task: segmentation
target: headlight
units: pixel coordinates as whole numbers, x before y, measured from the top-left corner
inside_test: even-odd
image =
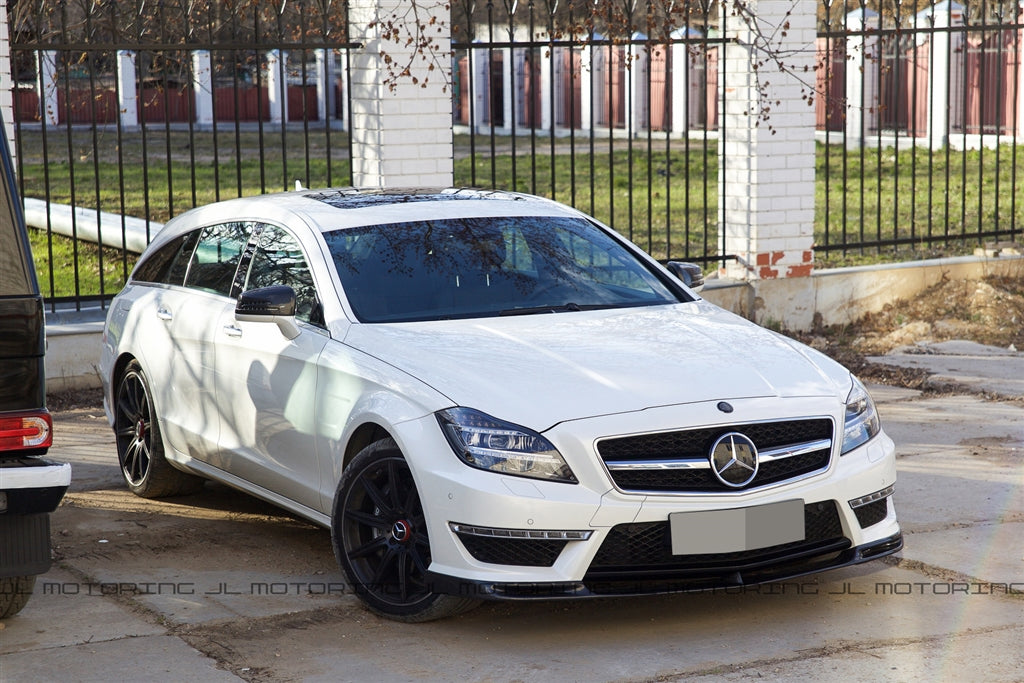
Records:
[[[536,432],[520,426],[499,420],[476,410],[465,408],[454,408],[438,412],[437,417],[443,432],[458,457],[470,467],[507,474],[577,484],[577,480],[562,457],[548,440]]]
[[[865,443],[880,432],[880,422],[873,402],[863,385],[857,378],[852,376],[853,386],[846,401],[845,422],[841,454],[844,454]]]

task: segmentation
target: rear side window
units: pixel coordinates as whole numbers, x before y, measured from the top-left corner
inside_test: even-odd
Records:
[[[161,284],[182,285],[188,269],[188,265],[201,232],[197,230],[176,238],[145,257],[139,264],[132,275],[132,279],[137,282],[145,282]]]
[[[203,230],[192,256],[185,282],[187,287],[210,292],[226,296],[230,296],[243,250],[249,240],[249,224],[240,221],[210,226]]]

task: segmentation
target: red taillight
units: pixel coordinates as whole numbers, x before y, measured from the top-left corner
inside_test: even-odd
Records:
[[[27,413],[0,414],[0,451],[49,448],[52,444],[52,417],[46,410]]]

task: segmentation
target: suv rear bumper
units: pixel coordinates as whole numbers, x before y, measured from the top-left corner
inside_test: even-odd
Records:
[[[0,516],[23,515],[54,512],[71,481],[71,465],[66,463],[61,464],[35,457],[22,457],[0,461]]]

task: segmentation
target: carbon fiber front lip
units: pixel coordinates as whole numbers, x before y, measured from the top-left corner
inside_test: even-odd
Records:
[[[775,569],[769,568],[746,574],[742,571],[726,571],[714,577],[689,578],[685,576],[673,577],[662,574],[652,577],[637,573],[631,577],[614,580],[599,579],[574,582],[522,582],[508,583],[476,581],[427,572],[427,579],[434,592],[486,600],[540,600],[592,598],[666,594],[742,587],[787,580],[828,570],[850,566],[877,559],[897,552],[903,548],[903,536],[901,532],[875,542],[837,552],[826,552],[824,557],[801,558],[795,563],[780,562]]]

